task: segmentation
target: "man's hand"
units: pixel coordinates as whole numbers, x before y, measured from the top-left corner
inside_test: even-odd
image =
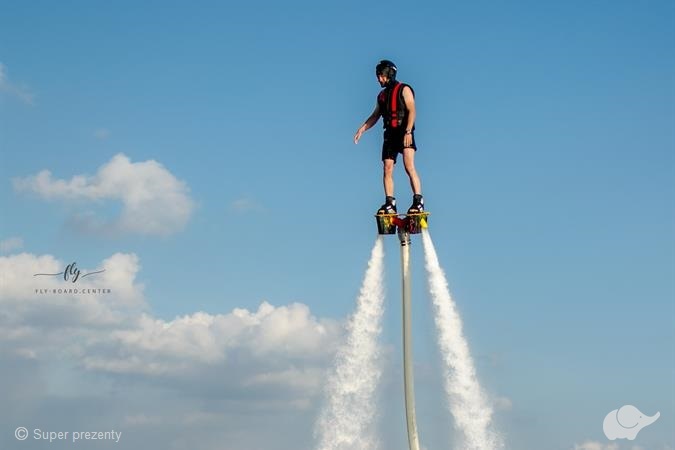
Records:
[[[374,109],[370,116],[366,120],[364,124],[358,129],[354,137],[354,143],[357,144],[361,137],[363,133],[369,129],[378,121],[380,116],[379,106],[380,105],[376,104]]]
[[[364,131],[365,131],[363,126],[357,130],[357,131],[354,137],[354,143],[357,144],[361,137]]]
[[[404,136],[403,141],[404,148],[408,148],[412,146],[412,133],[410,133],[406,132]]]

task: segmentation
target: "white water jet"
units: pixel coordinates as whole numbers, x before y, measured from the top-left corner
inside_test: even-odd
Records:
[[[347,325],[347,340],[339,350],[336,357],[335,370],[327,380],[325,404],[317,422],[315,431],[319,441],[318,450],[374,450],[379,448],[372,422],[376,412],[375,397],[375,390],[382,373],[377,342],[381,331],[384,298],[383,281],[384,277],[383,264],[384,254],[382,237],[378,236],[373,248],[357,301],[357,306]]]
[[[499,437],[491,428],[491,424],[493,411],[479,383],[467,341],[462,332],[462,321],[450,293],[445,275],[439,263],[437,255],[428,231],[424,230],[422,234],[429,288],[434,307],[436,325],[441,356],[443,361],[444,382],[449,408],[455,420],[457,429],[461,431],[463,440],[458,446],[463,450],[493,450],[502,447]]]

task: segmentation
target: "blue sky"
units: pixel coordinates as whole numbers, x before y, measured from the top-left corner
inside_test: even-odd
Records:
[[[330,350],[305,349],[305,357],[283,352],[301,343],[292,340],[277,349],[264,338],[277,325],[310,334],[323,322],[331,331],[351,313],[375,234],[372,215],[382,201],[379,123],[354,146],[353,133],[373,109],[378,88],[373,67],[383,57],[397,62],[400,79],[414,86],[417,98],[417,163],[431,220],[431,232],[462,317],[484,388],[505,405],[495,417],[511,449],[572,449],[585,443],[607,445],[600,424],[606,413],[628,402],[662,417],[634,442],[643,449],[672,450],[675,407],[675,5],[671,2],[444,2],[367,4],[258,1],[247,4],[129,3],[6,4],[0,20],[0,230],[5,268],[16,276],[43,257],[55,266],[72,261],[92,271],[117,254],[116,301],[130,308],[144,331],[153,327],[139,318],[167,322],[201,312],[211,317],[242,309],[254,314],[265,300],[283,317],[288,307],[303,319],[273,322],[254,341],[271,352],[242,362],[242,380],[271,371],[269,358],[318,371],[330,367]],[[127,434],[157,439],[190,415],[183,437],[203,432],[202,449],[226,440],[240,450],[296,448],[297,443],[255,431],[257,422],[298,437],[308,447],[320,395],[309,374],[305,401],[278,423],[278,402],[298,394],[282,382],[277,389],[245,389],[243,381],[221,388],[214,381],[195,394],[189,376],[169,377],[146,370],[115,367],[99,338],[87,334],[75,347],[96,342],[85,358],[74,350],[60,358],[43,342],[64,334],[61,299],[29,297],[34,281],[4,276],[3,360],[5,400],[19,401],[8,393],[32,389],[31,405],[16,416],[0,415],[3,447],[16,448],[11,432],[22,422],[66,427],[95,426],[86,411],[105,409],[109,422],[134,424]],[[415,242],[415,327],[420,433],[430,449],[445,445],[451,419],[434,393],[440,384],[431,310],[424,286],[421,243]],[[387,245],[388,304],[382,341],[391,348],[391,373],[381,389],[395,399],[400,392],[399,367],[398,248],[393,238]],[[26,314],[22,303],[52,302],[54,321]],[[401,166],[396,168],[396,196],[406,209],[411,194]],[[393,402],[382,422],[397,430],[404,426],[401,404]],[[207,357],[201,377],[216,379],[233,366],[210,365]],[[30,328],[33,338],[21,342],[15,332],[19,326]],[[402,431],[391,432],[393,450],[403,448]],[[46,184],[38,185],[35,176],[45,169],[52,173]],[[59,420],[41,416],[53,408],[63,412]],[[225,415],[235,426],[222,431],[218,424]],[[81,185],[71,184],[75,176],[91,177]],[[114,315],[102,302],[89,306]],[[254,406],[239,414],[238,401]],[[122,448],[137,448],[131,436]],[[292,310],[294,301],[308,310]],[[338,341],[338,330],[325,339]],[[77,326],[87,328],[87,315]]]

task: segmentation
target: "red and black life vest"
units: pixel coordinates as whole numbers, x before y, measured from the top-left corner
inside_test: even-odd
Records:
[[[397,82],[392,85],[387,87],[380,92],[377,99],[379,107],[383,120],[385,129],[404,127],[406,126],[408,113],[403,96],[403,87],[408,86],[414,94],[411,87],[403,83]]]

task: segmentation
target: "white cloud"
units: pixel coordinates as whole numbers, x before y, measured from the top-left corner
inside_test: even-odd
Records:
[[[236,213],[259,212],[264,210],[264,207],[257,201],[251,198],[247,197],[243,197],[233,201],[230,205],[230,209]]]
[[[595,441],[586,441],[581,444],[575,444],[572,450],[619,450],[619,445],[615,443],[609,443],[607,444]]]
[[[109,138],[110,136],[110,132],[111,131],[106,128],[98,128],[94,130],[94,137],[99,140],[103,141]]]
[[[125,417],[123,421],[124,425],[131,426],[139,426],[154,425],[158,425],[162,423],[162,418],[159,416],[150,416],[146,414],[133,414]]]
[[[0,253],[9,253],[15,250],[22,248],[24,244],[22,238],[18,237],[11,237],[4,240],[0,241]]]
[[[95,130],[93,134],[95,138],[101,140],[105,140],[109,138],[111,134],[110,130],[109,130],[105,128],[99,128]]]
[[[24,103],[30,105],[34,105],[35,94],[24,84],[16,84],[9,79],[6,67],[4,64],[0,63],[0,93],[4,93],[13,97],[17,98]]]
[[[503,411],[508,411],[512,410],[513,405],[511,399],[507,397],[498,397],[494,398],[494,405],[495,409]]]
[[[228,381],[217,379],[221,383],[252,390],[260,388],[285,389],[311,396],[318,393],[325,364],[334,350],[340,330],[334,322],[315,319],[306,306],[298,303],[275,307],[264,301],[255,312],[238,308],[227,314],[212,314],[198,312],[167,321],[144,314],[134,320],[133,326],[112,331],[103,336],[89,337],[89,351],[81,358],[85,369],[115,374],[129,374],[160,378],[171,381],[188,379],[208,384],[208,373],[228,373]]]
[[[199,449],[221,449],[224,441],[231,448],[249,449],[272,448],[311,448],[311,430],[322,384],[342,335],[342,327],[335,321],[315,317],[307,306],[300,303],[278,306],[263,301],[256,309],[235,308],[224,313],[197,311],[167,320],[151,313],[140,278],[141,264],[135,254],[116,253],[100,261],[76,263],[82,273],[106,270],[71,283],[58,276],[33,277],[33,273],[60,273],[69,262],[48,254],[21,253],[0,258],[0,404],[10,405],[0,412],[0,424],[15,427],[17,423],[57,429],[64,421],[85,428],[114,426],[133,438],[124,442],[124,449],[141,450],[150,441],[155,448],[182,449],[199,442]],[[111,288],[111,294],[37,293],[35,289],[50,290],[76,287],[80,289]]]
[[[106,286],[115,288],[110,296],[106,296],[103,303],[101,295],[83,296],[75,293],[56,297],[57,299],[64,298],[73,299],[80,305],[90,302],[99,302],[112,309],[125,309],[129,307],[144,307],[143,292],[143,285],[136,282],[136,275],[140,269],[138,258],[135,254],[116,253],[93,267],[79,267],[75,261],[75,268],[80,270],[81,276],[75,283],[66,281],[63,276],[48,276],[62,272],[74,261],[63,262],[50,255],[34,255],[26,252],[12,255],[0,257],[0,276],[3,281],[0,285],[0,302],[20,303],[24,308],[34,304],[46,307],[43,295],[35,290],[72,289],[95,289]],[[104,272],[82,277],[82,275],[100,270]]]
[[[75,175],[69,180],[53,179],[50,171],[44,170],[35,175],[14,180],[14,186],[17,191],[32,192],[48,200],[81,201],[96,203],[107,200],[116,200],[121,202],[123,207],[119,217],[111,221],[105,221],[91,212],[74,218],[74,223],[84,230],[99,233],[133,233],[149,235],[170,235],[184,228],[194,209],[194,203],[188,193],[189,189],[183,181],[179,180],[161,164],[153,160],[132,163],[125,154],[118,154],[100,168],[95,176]]]
[[[22,253],[0,258],[0,341],[5,349],[11,349],[13,354],[38,360],[57,358],[75,365],[84,372],[104,374],[110,378],[132,377],[182,390],[203,390],[228,388],[233,391],[254,393],[267,392],[270,397],[262,400],[269,402],[280,396],[298,408],[307,407],[309,400],[319,392],[322,378],[335,349],[342,330],[335,321],[315,318],[306,305],[297,303],[276,307],[264,301],[255,312],[238,308],[226,314],[194,313],[166,320],[153,316],[148,310],[143,287],[136,279],[140,266],[137,255],[117,253],[92,267],[78,267],[83,273],[105,270],[74,282],[64,280],[62,276],[33,276],[37,273],[54,274],[63,272],[67,264],[50,255],[36,255]],[[111,289],[110,293],[83,294],[82,289]],[[81,292],[54,294],[53,289],[76,289]]]
[[[626,444],[629,446],[623,446],[616,442],[606,443],[596,441],[588,440],[580,444],[575,444],[571,450],[638,450],[646,450],[645,448],[639,445],[634,445]],[[667,445],[663,447],[663,450],[673,450]]]
[[[34,275],[39,274],[61,274],[71,262],[64,262],[50,255],[34,255],[26,253],[0,257],[0,340],[11,353],[38,359],[61,353],[65,355],[81,352],[85,347],[86,337],[99,334],[106,335],[113,330],[128,326],[129,317],[140,314],[147,309],[143,294],[143,285],[135,280],[139,268],[137,255],[116,253],[93,267],[78,267],[82,275],[100,270],[104,272],[80,278],[75,283],[64,280],[63,275]]]

